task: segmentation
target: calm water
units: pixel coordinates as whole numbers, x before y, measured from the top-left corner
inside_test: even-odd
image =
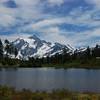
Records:
[[[0,84],[2,85],[6,85],[12,87],[14,87],[19,90],[24,88],[27,89],[34,90],[32,91],[38,90],[42,90],[49,91],[55,89],[67,89],[73,91],[87,91],[96,92],[100,92],[100,70],[94,70],[78,69],[61,69],[45,68],[36,68],[38,69],[32,68],[26,68],[28,69],[23,68],[21,69],[1,69],[0,72]]]

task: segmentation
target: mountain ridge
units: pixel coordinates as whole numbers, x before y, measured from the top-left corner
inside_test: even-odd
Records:
[[[17,58],[21,59],[25,58],[23,59],[28,59],[30,57],[37,57],[41,58],[43,57],[52,56],[58,53],[62,53],[63,49],[65,49],[69,52],[72,52],[73,51],[72,47],[68,44],[68,45],[61,44],[57,42],[54,43],[48,42],[44,40],[42,40],[35,35],[32,35],[32,36],[25,38],[19,38],[12,42],[13,45],[18,49],[18,53]]]

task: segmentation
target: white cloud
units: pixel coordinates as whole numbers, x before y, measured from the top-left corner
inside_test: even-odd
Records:
[[[15,22],[16,21],[12,16],[8,15],[0,15],[0,26],[3,27],[7,27],[8,29],[9,26],[13,26],[13,25]]]
[[[98,39],[93,39],[98,37],[99,39],[100,37],[100,33],[99,35],[100,31],[100,28],[97,28],[93,30],[88,30],[84,32],[81,32],[77,34],[70,35],[69,38],[69,39],[73,41],[75,47],[76,46],[81,46],[79,47],[84,46],[88,46],[88,45],[92,46],[97,43],[100,43],[100,40]]]
[[[42,31],[43,33],[44,38],[45,38],[50,41],[57,42],[67,45],[68,44],[72,45],[73,44],[71,40],[69,38],[62,34],[63,33],[65,33],[57,27],[50,27],[52,28],[48,28]]]
[[[16,17],[14,17],[16,12],[16,10],[4,7],[3,5],[0,5],[0,26],[2,27],[6,27],[4,28],[9,27],[15,24],[16,20]]]
[[[35,5],[39,4],[40,0],[14,0],[16,4],[22,7],[25,6],[37,6]]]
[[[18,7],[13,9],[14,8],[9,8],[4,5],[4,2],[8,2],[10,0],[0,0],[0,26],[2,26],[6,28],[11,26],[14,25],[18,24],[18,22],[20,23],[29,22],[33,20],[34,21],[36,19],[38,19],[43,16],[41,11],[41,7],[37,7],[38,4],[38,6],[40,5],[39,1],[41,0],[14,0],[14,1]]]
[[[87,45],[93,46],[97,43],[100,43],[100,42],[99,38],[98,40],[96,40],[92,38],[100,37],[100,28],[96,29],[83,32],[77,33],[79,34],[67,35],[71,33],[67,32],[66,32],[62,30],[61,30],[57,27],[51,27],[49,28],[44,29],[42,30],[41,28],[41,35],[42,37],[40,38],[47,40],[45,41],[54,42],[58,42],[66,45],[69,44],[74,47],[89,46]],[[30,34],[20,33],[21,34],[17,33],[16,34],[6,35],[0,35],[0,37],[2,40],[9,39],[11,41],[12,41],[18,38],[26,38],[30,36]],[[66,35],[63,35],[64,34]]]
[[[45,19],[40,21],[36,23],[31,25],[32,28],[34,29],[46,27],[50,26],[57,25],[64,23],[65,23],[65,18],[51,18],[49,19]]]
[[[99,8],[100,8],[100,0],[86,0],[87,3],[92,4],[96,7]]]
[[[64,3],[64,0],[48,0],[48,4],[49,2],[51,6],[55,5],[59,6]]]
[[[52,15],[51,18],[46,18],[38,21],[38,22],[30,24],[29,27],[31,27],[33,29],[38,29],[46,27],[50,27],[59,25],[64,24],[71,24],[80,26],[84,26],[95,27],[100,26],[100,23],[98,19],[97,21],[97,16],[99,20],[98,12],[99,14],[99,11],[97,10],[88,10],[84,12],[81,10],[84,8],[78,8],[76,9],[71,12],[70,13],[69,15],[60,17],[58,16],[56,16],[56,17]]]
[[[92,10],[91,12],[91,10],[83,12],[81,11],[83,10],[81,10],[76,9],[72,11],[69,16],[59,17],[55,16],[57,17],[46,18],[35,23],[33,23],[25,27],[24,28],[24,29],[29,30],[37,31],[37,32],[41,33],[41,36],[42,34],[44,38],[51,41],[58,42],[65,44],[71,44],[73,46],[77,46],[86,45],[90,42],[87,41],[90,41],[91,46],[94,42],[95,44],[95,39],[93,38],[98,37],[100,37],[100,27],[99,29],[100,25],[100,22],[96,20],[94,20],[96,19],[92,17],[95,15],[95,16],[98,14],[94,13],[98,10]],[[74,32],[72,36],[69,31],[66,31],[59,28],[58,25],[62,25],[63,24],[69,24],[81,26],[87,26],[93,28],[91,27],[95,27],[95,29],[88,30],[84,30],[84,32],[76,33],[73,31]],[[94,40],[91,40],[92,39]]]
[[[0,38],[3,42],[6,38],[7,39],[11,41],[13,41],[19,38],[26,38],[30,36],[29,34],[22,33],[18,34],[20,33],[16,33],[14,34],[4,35],[0,35]]]
[[[3,3],[8,1],[10,0],[0,0],[0,3]]]

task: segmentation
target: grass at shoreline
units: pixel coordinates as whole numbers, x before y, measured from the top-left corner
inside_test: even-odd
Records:
[[[28,66],[27,67],[25,66],[19,66],[13,65],[15,66],[9,65],[4,66],[6,65],[4,65],[0,66],[0,68],[50,68],[61,69],[61,68],[66,69],[74,68],[77,69],[100,69],[100,68],[99,64],[98,66],[94,65],[95,66],[91,65],[86,65],[72,64],[73,65],[65,64],[44,64],[41,66],[34,67],[34,64],[33,67],[31,66],[32,67]]]
[[[64,69],[71,68],[78,68],[91,69],[100,69],[100,59],[96,60],[98,59],[91,59],[93,60],[83,61],[75,61],[67,62],[63,64],[47,64],[41,65],[45,67],[49,67],[62,68],[66,68]]]
[[[0,86],[0,100],[100,100],[100,94],[98,93],[90,93],[88,92],[86,93],[72,92],[65,90],[58,90],[50,92],[38,92],[40,91],[32,92],[33,91],[23,89],[22,91],[17,91],[13,88],[11,88],[4,86]]]
[[[93,65],[95,66],[90,65],[86,65],[74,64],[70,65],[72,64],[68,65],[70,64],[46,64],[42,66],[47,68],[50,67],[59,69],[62,68],[67,69],[71,68],[80,69],[100,69],[100,66],[97,66]]]

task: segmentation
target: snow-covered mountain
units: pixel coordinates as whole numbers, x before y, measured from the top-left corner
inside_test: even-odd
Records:
[[[66,48],[66,50],[70,52],[74,50],[73,49],[70,45],[65,45],[58,43],[53,43],[47,42],[44,40],[39,39],[37,36],[33,35],[33,36],[25,38],[19,38],[12,42],[14,46],[18,49],[18,54],[17,58],[22,59],[22,58],[27,59],[29,58],[27,57],[40,57],[38,58],[45,57],[55,55],[57,53],[62,53],[63,49]]]

